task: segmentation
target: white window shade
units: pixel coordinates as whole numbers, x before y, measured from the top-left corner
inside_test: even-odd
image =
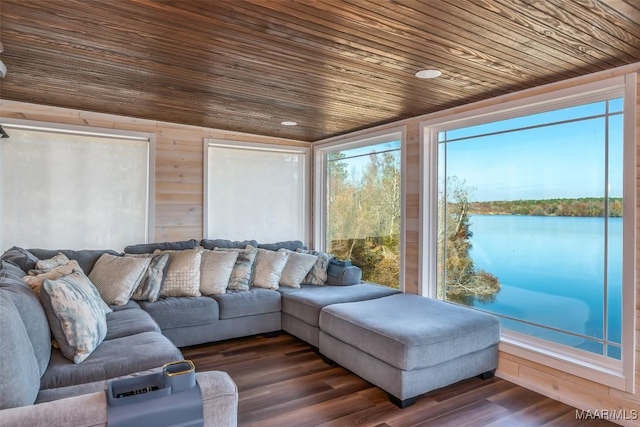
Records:
[[[78,249],[87,248],[109,248],[120,250],[129,244],[147,242],[148,228],[149,181],[149,140],[114,138],[6,127],[11,138],[0,140],[0,248],[5,250],[11,246]]]
[[[307,232],[307,178],[307,148],[278,148],[243,145],[233,147],[208,142],[206,238],[220,238],[234,240],[254,239],[262,243],[269,243],[286,240],[301,240],[306,242]]]

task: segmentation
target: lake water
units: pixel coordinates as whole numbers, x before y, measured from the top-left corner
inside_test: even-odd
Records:
[[[604,218],[485,215],[473,215],[470,220],[473,234],[471,255],[477,268],[491,273],[497,277],[502,286],[493,303],[475,302],[476,307],[498,314],[504,315],[598,339],[604,338],[603,308],[605,301],[603,289],[605,270],[608,280],[608,317],[607,322],[608,340],[619,344],[621,337],[622,232],[622,218],[609,218],[608,264],[605,268]],[[602,354],[602,345],[596,341],[502,318],[503,327]],[[608,356],[619,358],[620,354],[618,347],[608,346]]]

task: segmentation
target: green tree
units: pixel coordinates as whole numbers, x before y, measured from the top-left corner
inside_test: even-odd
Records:
[[[472,231],[469,215],[470,207],[469,197],[471,190],[464,182],[453,176],[446,181],[446,193],[442,191],[439,197],[438,222],[438,298],[446,297],[447,300],[472,306],[475,300],[490,302],[494,300],[496,295],[500,290],[500,285],[496,276],[481,270],[477,270],[470,255]]]

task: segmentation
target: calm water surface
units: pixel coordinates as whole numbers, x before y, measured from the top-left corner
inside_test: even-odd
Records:
[[[609,312],[607,322],[608,340],[620,343],[621,330],[622,236],[622,218],[609,218],[608,262],[605,266],[604,218],[523,216],[491,215],[475,215],[471,217],[472,245],[471,255],[478,269],[484,270],[496,275],[502,286],[493,303],[475,303],[477,307],[499,314],[515,317],[539,324],[597,338],[603,338],[605,327],[603,315],[605,301],[603,289],[606,273],[608,286],[607,304]],[[602,345],[592,341],[509,320],[502,320],[503,327],[512,329],[602,354]],[[617,349],[609,347],[609,355],[619,358]]]

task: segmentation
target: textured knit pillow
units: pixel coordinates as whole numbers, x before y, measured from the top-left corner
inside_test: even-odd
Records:
[[[317,261],[305,278],[302,283],[306,284],[317,285],[325,285],[327,278],[327,271],[330,259],[334,258],[332,255],[322,252],[300,249],[295,250],[300,253],[316,255],[317,257]]]
[[[107,304],[118,305],[126,305],[134,291],[140,283],[150,263],[150,258],[139,258],[115,256],[105,252],[96,262],[88,277],[98,290],[103,299]]]
[[[245,249],[221,248],[215,248],[214,251],[236,252],[238,255],[231,276],[229,280],[228,289],[237,290],[249,290],[253,267],[257,253],[257,248],[250,245],[246,245]]]
[[[140,283],[132,295],[131,299],[136,300],[143,300],[153,302],[157,301],[160,295],[165,275],[170,259],[170,255],[166,253],[155,255],[146,253],[144,254],[125,254],[125,257],[150,258],[150,263]]]
[[[111,311],[105,304],[87,277],[83,273],[76,272],[55,280],[44,280],[41,291],[40,298],[49,322],[50,327],[63,355],[68,359],[77,364],[85,360],[98,346],[105,338],[107,330],[105,309]]]
[[[317,262],[319,256],[292,251],[285,249],[280,249],[277,251],[287,252],[289,255],[287,262],[281,274],[279,285],[289,287],[299,288],[304,279]]]
[[[196,248],[192,249],[173,251],[174,250],[166,251],[155,250],[154,255],[168,253],[170,256],[169,266],[165,276],[164,283],[160,295],[163,296],[201,296],[200,290],[200,280],[201,248]]]
[[[47,279],[54,280],[76,271],[83,272],[76,260],[70,260],[67,264],[58,266],[44,273],[33,275],[24,276],[23,279],[38,296],[40,293],[42,283]]]
[[[238,252],[215,251],[203,250],[201,257],[201,266],[200,291],[202,295],[225,294],[229,281],[238,256]]]
[[[253,277],[251,285],[255,287],[270,289],[278,289],[281,275],[289,256],[288,252],[273,251],[264,249],[258,249],[258,253],[256,258]]]

